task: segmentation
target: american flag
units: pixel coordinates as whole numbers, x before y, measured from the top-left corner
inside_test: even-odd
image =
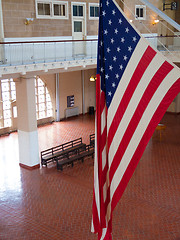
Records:
[[[99,31],[98,48],[97,71],[96,94],[96,122],[94,180],[93,209],[92,228],[92,232],[98,233],[98,239],[112,239],[111,235],[112,231],[112,212],[120,199],[155,129],[168,107],[175,97],[180,91],[180,70],[150,46],[147,42],[128,21],[115,1],[116,0],[100,0],[100,7]]]

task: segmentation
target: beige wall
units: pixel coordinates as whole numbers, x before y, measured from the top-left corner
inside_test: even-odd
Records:
[[[69,14],[68,19],[40,19],[36,18],[35,0],[2,0],[2,5],[4,24],[4,38],[27,37],[38,37],[61,36],[72,36],[71,20],[72,22],[71,15],[71,2],[81,2],[86,3],[87,35],[96,35],[97,31],[98,21],[89,20],[89,2],[94,3],[98,3],[98,0],[87,1],[79,0],[78,1],[68,0]],[[25,18],[34,18],[34,20],[30,25],[25,25]]]

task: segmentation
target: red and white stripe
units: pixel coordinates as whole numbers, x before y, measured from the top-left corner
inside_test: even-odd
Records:
[[[111,230],[112,212],[122,195],[155,129],[168,107],[180,90],[180,78],[179,70],[165,59],[162,55],[158,53],[149,46],[145,39],[141,38],[131,58],[120,82],[110,106],[106,113],[105,98],[104,93],[100,91],[100,77],[98,77],[97,90],[97,115],[96,120],[97,122],[95,158],[95,176],[94,193],[93,216],[95,207],[99,220],[98,224],[93,221],[94,231],[100,233],[98,239],[111,239]]]

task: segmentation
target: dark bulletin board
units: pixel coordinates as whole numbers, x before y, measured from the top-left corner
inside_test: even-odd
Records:
[[[72,96],[67,96],[67,107],[73,107],[74,105],[74,95],[70,95]]]

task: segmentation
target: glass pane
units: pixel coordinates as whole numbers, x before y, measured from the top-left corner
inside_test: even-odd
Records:
[[[11,111],[9,110],[4,110],[4,119],[7,119],[11,117]]]
[[[38,15],[44,15],[43,8],[43,3],[38,3]]]
[[[39,86],[38,91],[39,96],[41,93],[41,95],[44,94],[44,87],[40,87]]]
[[[45,95],[39,95],[38,98],[39,103],[45,102]]]
[[[11,91],[11,96],[12,100],[16,100],[16,91]]]
[[[78,21],[75,21],[74,24],[74,32],[82,32],[82,22]]]
[[[79,12],[78,16],[83,16],[83,6],[78,6],[79,8]]]
[[[47,117],[53,116],[52,115],[52,110],[47,110]]]
[[[9,92],[4,92],[3,91],[2,96],[3,101],[6,101],[10,99]]]
[[[15,91],[15,82],[11,82],[11,90],[14,91]]]
[[[51,101],[51,99],[49,94],[46,94],[46,101]]]
[[[5,91],[9,91],[9,83],[7,81],[6,83],[2,83],[1,87],[2,85],[2,91],[4,92]]]
[[[17,118],[17,106],[14,106],[13,109],[13,114],[14,118]]]
[[[78,16],[77,13],[77,6],[73,5],[73,16]]]
[[[136,16],[139,17],[139,8],[136,8]]]
[[[90,8],[90,17],[94,17],[94,7],[92,5]]]
[[[95,7],[95,17],[99,17],[99,7]]]
[[[140,17],[143,17],[143,8],[140,8]]]
[[[50,13],[50,4],[44,4],[45,15],[48,15],[49,17]]]
[[[44,111],[45,109],[45,103],[40,103],[39,106],[39,111]]]
[[[39,77],[37,82],[38,86],[43,86],[45,84],[43,82]]]
[[[43,112],[39,112],[39,119],[44,118],[45,118],[45,111],[41,111]]]
[[[10,127],[11,125],[11,119],[8,119],[4,120],[4,127]]]
[[[3,104],[3,110],[7,110],[10,109],[11,106],[9,101],[4,101]]]
[[[60,5],[56,4],[54,4],[54,15],[56,16],[60,16],[60,10],[59,12],[60,8]]]
[[[52,103],[51,102],[47,102],[47,109],[52,109]]]

